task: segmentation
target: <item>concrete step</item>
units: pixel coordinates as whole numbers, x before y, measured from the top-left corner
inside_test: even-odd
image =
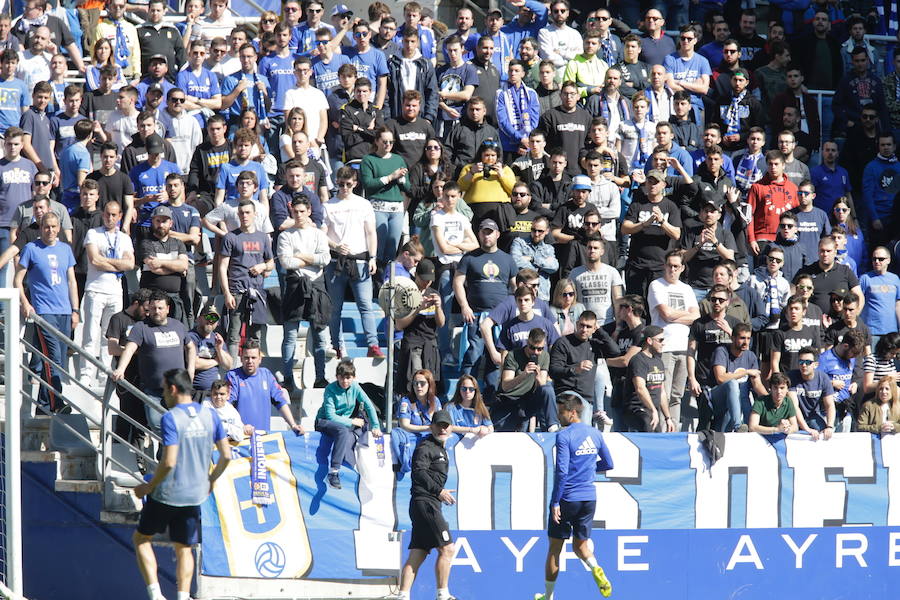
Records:
[[[57,473],[56,480],[76,480],[81,481],[98,479],[97,461],[95,457],[71,457],[54,451],[23,451],[21,454],[23,462],[41,462],[46,463],[55,462],[57,466]]]

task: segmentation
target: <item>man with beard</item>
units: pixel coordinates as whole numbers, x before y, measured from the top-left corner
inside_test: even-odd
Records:
[[[140,242],[138,256],[142,266],[141,287],[159,290],[172,300],[174,306],[173,317],[177,320],[182,320],[185,314],[181,299],[187,269],[189,265],[187,250],[183,242],[172,237],[170,233],[173,223],[173,213],[169,206],[162,204],[154,209],[151,216],[151,236]]]
[[[729,229],[723,228],[719,221],[721,216],[721,209],[715,200],[707,199],[703,201],[699,215],[699,224],[688,229],[681,241],[681,246],[685,251],[684,260],[688,267],[687,282],[693,289],[698,302],[706,297],[708,291],[712,286],[712,271],[721,259],[734,260],[735,240]]]
[[[219,377],[220,369],[227,371],[232,368],[233,360],[227,349],[224,338],[216,330],[220,319],[220,315],[214,306],[211,304],[201,312],[194,328],[189,331],[187,335],[196,348],[195,371],[193,379],[194,390],[198,392],[208,392],[213,384]]]
[[[166,293],[156,289],[151,295],[147,303],[147,317],[142,321],[134,325],[129,334],[117,368],[113,373],[113,379],[117,381],[122,378],[132,360],[136,355],[142,390],[162,409],[166,408],[163,404],[162,374],[171,369],[186,369],[193,380],[196,354],[196,348],[188,336],[186,328],[180,321],[169,318],[169,299]],[[145,405],[146,418],[152,430],[159,434],[163,412],[149,405]]]
[[[573,82],[565,82],[561,88],[560,95],[562,101],[560,105],[545,112],[540,119],[539,128],[546,132],[549,147],[561,147],[567,156],[572,158],[568,163],[566,171],[570,176],[575,176],[580,172],[575,158],[584,145],[592,119],[590,114],[584,109],[579,107],[580,92],[577,85]]]

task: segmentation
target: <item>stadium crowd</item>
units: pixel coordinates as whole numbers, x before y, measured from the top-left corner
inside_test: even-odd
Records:
[[[817,438],[852,429],[886,433],[900,427],[896,356],[900,349],[900,280],[895,273],[899,181],[895,149],[900,127],[900,51],[873,46],[864,35],[886,31],[888,14],[856,14],[854,2],[770,2],[765,24],[751,0],[600,3],[577,10],[566,1],[511,0],[476,24],[472,9],[459,8],[453,30],[413,1],[395,16],[387,4],[373,1],[364,20],[344,6],[283,0],[280,14],[264,11],[257,24],[236,24],[226,0],[188,0],[183,22],[165,21],[166,3],[83,0],[76,11],[27,0],[22,17],[0,17],[0,269],[13,264],[25,311],[39,315],[69,336],[82,320],[80,344],[159,400],[162,373],[186,367],[198,391],[221,390],[224,377],[240,414],[234,431],[268,428],[269,402],[298,433],[281,386],[293,392],[298,331],[307,323],[317,388],[327,388],[315,428],[337,438],[330,477],[361,429],[380,435],[379,416],[345,361],[330,384],[325,369],[328,356],[348,357],[340,314],[349,287],[359,310],[368,357],[384,358],[372,302],[393,269],[416,300],[396,321],[394,378],[399,426],[392,438],[399,474],[445,398],[457,433],[559,429],[556,396],[569,391],[583,398],[583,422],[622,431],[805,431]],[[279,379],[260,365],[260,329],[271,319],[284,328]],[[51,386],[40,390],[45,411],[65,410],[61,369],[46,365]],[[39,345],[57,363],[66,364],[65,346],[38,326]],[[98,383],[97,369],[85,361],[69,371],[87,387]],[[123,405],[138,418],[144,407],[123,391]],[[264,281],[274,270],[279,286],[268,290]],[[137,27],[125,15],[127,9],[145,20]],[[828,91],[821,106],[810,90]]]

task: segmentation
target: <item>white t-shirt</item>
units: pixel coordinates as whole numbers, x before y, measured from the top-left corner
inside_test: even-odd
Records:
[[[238,201],[236,198],[230,199],[226,199],[223,203],[213,209],[206,215],[206,219],[212,224],[217,225],[223,221],[228,232],[240,228],[240,222],[238,218]],[[254,201],[256,208],[256,215],[255,224],[256,230],[265,233],[272,233],[274,229],[269,219],[268,213],[260,202]]]
[[[284,108],[284,114],[288,114],[291,109],[299,106],[304,110],[306,117],[306,130],[308,133],[311,141],[315,139],[319,131],[320,125],[320,117],[321,111],[327,111],[329,107],[326,97],[323,92],[313,86],[305,89],[298,88],[290,89],[285,93]]]
[[[127,116],[115,109],[111,114],[108,123],[106,123],[105,128],[110,134],[112,138],[112,142],[116,144],[120,158],[124,150],[132,141],[133,136],[137,133],[137,112],[132,116]]]
[[[112,233],[107,232],[103,227],[88,229],[84,243],[85,247],[93,244],[101,256],[112,258],[124,258],[126,253],[134,253],[133,244],[131,238],[119,230]],[[98,293],[121,295],[122,289],[120,278],[113,272],[99,270],[88,260],[85,290]]]
[[[623,286],[623,281],[619,272],[609,264],[601,263],[599,271],[591,271],[584,265],[577,267],[571,271],[569,277],[574,283],[578,300],[584,305],[586,309],[595,312],[600,324],[606,324],[614,321],[614,315],[612,293],[614,286]]]
[[[688,310],[693,307],[700,309],[695,295],[691,287],[680,281],[670,285],[664,278],[659,278],[651,282],[648,291],[648,304],[650,308],[651,324],[663,328],[665,337],[663,352],[687,351],[690,328],[689,325],[668,322],[663,319],[657,307],[662,304],[676,310]]]
[[[346,243],[350,250],[350,254],[360,254],[368,250],[368,246],[365,231],[365,223],[370,221],[374,230],[375,222],[375,214],[370,201],[352,193],[346,200],[340,200],[334,197],[323,205],[325,215],[324,222],[327,228],[328,239],[334,243]]]
[[[447,214],[443,211],[434,211],[431,216],[430,227],[439,229],[445,242],[455,245],[462,242],[465,238],[466,227],[470,224],[469,220],[463,215],[459,213]],[[435,253],[439,261],[443,264],[452,264],[457,263],[461,260],[463,253],[448,255],[441,252],[436,243],[434,245]]]

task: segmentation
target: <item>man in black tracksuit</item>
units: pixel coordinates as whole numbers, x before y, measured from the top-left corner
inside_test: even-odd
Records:
[[[441,512],[441,503],[456,504],[452,491],[444,488],[448,476],[449,458],[444,445],[451,434],[452,418],[447,410],[438,410],[433,415],[430,427],[431,434],[420,441],[413,455],[410,512],[412,528],[409,546],[409,555],[402,571],[400,585],[400,598],[407,600],[419,567],[433,548],[437,548],[439,552],[435,567],[438,597],[447,600],[455,600],[449,593],[449,577],[454,548],[448,525]]]
[[[218,172],[222,165],[230,160],[229,147],[226,136],[227,124],[224,117],[218,114],[210,117],[207,121],[207,140],[203,142],[194,150],[189,169],[186,188],[188,195],[187,202],[195,206],[203,218],[215,205],[214,198],[216,191],[216,184]]]

